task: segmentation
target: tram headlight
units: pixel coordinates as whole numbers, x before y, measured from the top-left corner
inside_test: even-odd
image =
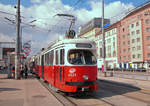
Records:
[[[88,75],[83,75],[83,79],[86,80],[88,80]]]

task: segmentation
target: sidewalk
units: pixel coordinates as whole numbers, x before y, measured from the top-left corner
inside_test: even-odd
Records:
[[[142,89],[149,89],[150,91],[150,81],[138,80],[134,79],[130,79],[115,77],[103,77],[105,76],[101,74],[103,73],[99,73],[98,76],[99,79],[104,80],[116,82],[128,84],[138,87]]]
[[[4,74],[0,74],[0,106],[62,106],[62,105],[51,93],[47,91],[47,89],[42,86],[39,81],[30,76],[30,78],[26,79],[18,80],[10,79],[6,79],[6,75]]]

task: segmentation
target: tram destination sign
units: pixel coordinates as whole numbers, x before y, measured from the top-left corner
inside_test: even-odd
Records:
[[[83,48],[92,48],[92,45],[90,44],[81,43],[77,43],[76,46],[76,47]]]

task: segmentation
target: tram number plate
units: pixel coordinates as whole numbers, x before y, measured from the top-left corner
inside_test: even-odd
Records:
[[[84,87],[83,86],[82,91],[88,91],[89,89],[89,87]]]

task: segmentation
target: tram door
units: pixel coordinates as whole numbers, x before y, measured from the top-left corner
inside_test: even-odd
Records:
[[[42,72],[42,77],[44,80],[44,56],[43,54],[41,60]]]
[[[58,65],[59,61],[58,63],[59,59],[59,56],[58,51],[57,49],[55,52],[55,64],[54,71],[55,69],[54,74],[54,83],[57,88],[58,86],[58,72],[59,71],[58,67],[59,69]]]

